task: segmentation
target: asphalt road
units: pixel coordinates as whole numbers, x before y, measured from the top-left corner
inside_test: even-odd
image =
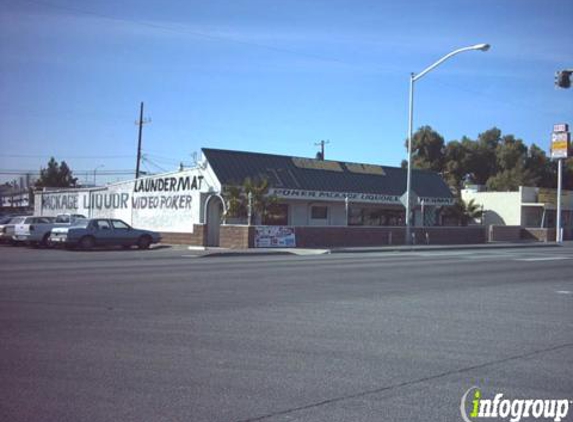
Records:
[[[485,399],[500,393],[510,399],[573,399],[573,247],[556,248],[351,254],[311,256],[265,256],[197,258],[184,249],[79,252],[0,247],[0,421],[122,421],[326,421],[461,421],[460,400],[469,387],[479,386]],[[567,419],[573,421],[573,403]]]

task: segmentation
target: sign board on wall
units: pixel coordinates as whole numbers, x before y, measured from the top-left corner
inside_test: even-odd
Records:
[[[257,226],[255,229],[255,238],[254,240],[255,248],[272,248],[276,247],[280,248],[285,247],[295,247],[296,245],[295,231],[294,227],[282,226]]]

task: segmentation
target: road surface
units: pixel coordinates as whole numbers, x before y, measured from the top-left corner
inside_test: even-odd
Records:
[[[308,256],[262,256],[198,258],[185,249],[77,252],[5,247],[0,247],[2,270],[0,285],[0,420],[15,421],[138,421],[326,421],[460,421],[461,396],[474,385],[480,388],[485,399],[500,393],[510,399],[573,399],[573,248],[397,252]],[[566,420],[573,420],[573,407]]]

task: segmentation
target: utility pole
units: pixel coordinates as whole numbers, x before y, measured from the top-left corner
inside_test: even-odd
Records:
[[[324,160],[325,158],[325,145],[330,143],[330,141],[329,140],[325,141],[326,140],[321,140],[320,142],[313,144],[321,147],[320,156],[320,160]]]
[[[135,178],[138,179],[140,175],[141,150],[142,136],[142,131],[143,125],[151,122],[150,118],[143,119],[144,102],[141,102],[140,107],[140,115],[139,120],[134,123],[139,126],[138,137],[137,158],[136,167]]]

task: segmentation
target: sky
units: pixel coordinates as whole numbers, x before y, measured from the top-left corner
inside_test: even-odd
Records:
[[[20,173],[45,167],[50,157],[66,161],[82,182],[92,182],[96,168],[98,184],[134,177],[140,102],[145,102],[144,117],[152,120],[143,127],[143,170],[155,173],[177,169],[180,161],[189,166],[203,147],[314,157],[320,140],[327,140],[326,159],[396,166],[406,157],[405,142],[408,124],[408,85],[410,72],[418,73],[452,50],[480,43],[492,44],[489,52],[471,51],[457,55],[415,82],[414,128],[429,124],[449,141],[466,136],[472,138],[494,126],[547,150],[554,123],[573,123],[573,89],[556,89],[554,83],[556,70],[573,68],[572,0],[412,0],[407,2],[380,0],[169,0],[157,1],[137,0],[0,0],[0,182],[14,179]]]

